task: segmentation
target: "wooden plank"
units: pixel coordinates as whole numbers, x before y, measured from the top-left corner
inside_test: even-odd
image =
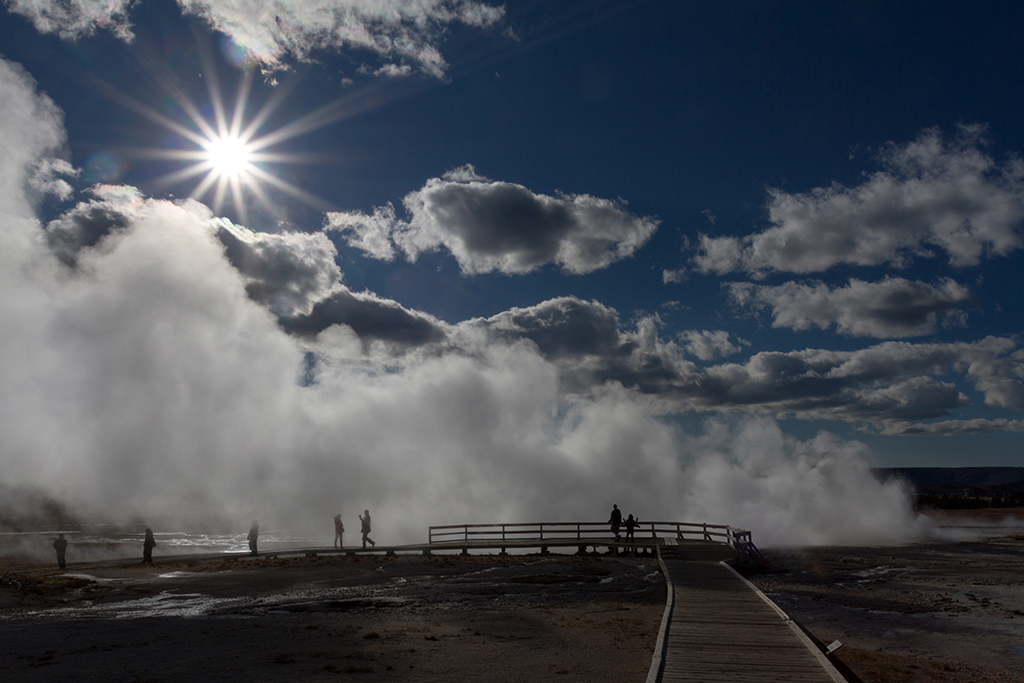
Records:
[[[665,683],[688,681],[743,683],[765,683],[781,681],[796,683],[835,683],[843,679],[834,670],[830,671],[794,630],[785,616],[729,569],[716,561],[695,559],[662,559],[671,589],[671,609],[666,619],[663,654],[656,680]],[[687,549],[694,557],[702,554],[691,542]],[[667,553],[676,549],[665,547]]]

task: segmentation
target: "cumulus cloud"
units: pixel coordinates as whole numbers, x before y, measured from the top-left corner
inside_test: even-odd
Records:
[[[34,179],[50,176],[44,169],[59,168],[59,159],[66,145],[66,136],[63,129],[63,114],[48,96],[35,93],[35,80],[19,65],[0,59],[0,91],[5,95],[0,100],[0,134],[3,145],[3,162],[0,166],[0,198],[4,201],[6,210],[21,217],[34,219],[33,203],[23,189]]]
[[[684,348],[687,353],[701,360],[708,361],[718,358],[738,353],[743,349],[737,344],[750,345],[744,340],[738,339],[736,344],[732,343],[728,332],[721,330],[712,331],[704,330],[689,330],[679,333],[680,340],[684,342]]]
[[[108,30],[124,40],[131,40],[133,36],[127,11],[134,0],[4,0],[10,11],[20,14],[28,18],[39,31],[45,33],[57,33],[61,38],[73,40],[93,34],[97,29]]]
[[[88,191],[97,199],[81,202],[46,226],[47,242],[59,260],[69,267],[76,267],[79,253],[83,248],[94,247],[108,235],[126,227],[142,206],[142,199],[137,189],[132,187],[99,185]]]
[[[945,142],[937,129],[925,130],[915,141],[902,145],[891,144],[880,154],[884,169],[866,177],[861,184],[851,188],[837,184],[794,195],[775,188],[769,191],[768,214],[772,227],[744,238],[702,236],[693,264],[699,272],[723,274],[743,270],[759,276],[772,271],[802,273],[822,272],[838,264],[902,266],[914,258],[928,258],[941,251],[953,266],[977,265],[983,258],[1003,256],[1022,247],[1021,223],[1024,218],[1024,164],[1015,159],[999,165],[985,152],[982,126],[963,126],[954,140]]]
[[[786,352],[760,351],[743,362],[697,366],[687,356],[705,361],[739,352],[747,342],[741,339],[733,341],[725,331],[690,331],[679,334],[677,342],[660,337],[660,320],[655,316],[641,317],[631,329],[623,326],[616,311],[598,302],[562,297],[525,308],[515,308],[487,319],[470,320],[453,326],[448,344],[469,354],[494,342],[512,343],[528,339],[556,369],[566,395],[592,397],[614,383],[632,391],[653,410],[668,413],[697,410],[759,413],[810,419],[838,420],[879,426],[886,422],[937,419],[970,403],[970,398],[944,377],[957,373],[982,394],[985,407],[1018,409],[1024,405],[1024,353],[1011,338],[989,337],[975,343],[921,344],[885,342],[854,351],[814,349]]]
[[[376,74],[393,77],[408,75],[415,69],[440,79],[448,67],[437,46],[447,26],[456,23],[483,28],[497,24],[504,17],[504,8],[470,0],[256,0],[240,4],[231,0],[177,0],[184,11],[201,17],[215,29],[228,36],[254,59],[271,69],[280,67],[285,56],[306,61],[315,50],[362,50],[376,54],[384,63],[374,70]],[[73,39],[91,34],[98,29],[109,30],[127,41],[133,37],[127,11],[135,0],[5,0],[10,9],[29,18],[39,31]]]
[[[389,203],[385,206],[376,208],[371,216],[361,212],[331,212],[326,215],[325,228],[339,233],[349,246],[361,250],[374,259],[385,261],[393,261],[396,253],[390,238],[391,231],[399,222],[393,205]]]
[[[248,281],[246,289],[252,299],[266,305],[279,317],[286,318],[309,314],[315,303],[327,297],[340,284],[341,272],[335,260],[337,250],[324,233],[302,233],[294,232],[278,234],[256,233],[221,218],[217,222],[217,237],[223,245],[229,262],[245,275]]]
[[[468,324],[474,327],[485,327],[492,333],[489,340],[498,339],[508,342],[527,338],[535,344],[544,356],[551,359],[589,355],[612,356],[628,354],[633,346],[620,333],[617,312],[595,301],[586,302],[574,297],[560,297],[526,308],[514,308],[484,320],[473,321]]]
[[[76,169],[66,160],[55,158],[41,160],[28,182],[30,187],[41,197],[53,196],[60,200],[67,200],[72,197],[74,189],[64,177],[78,177],[80,170]]]
[[[969,290],[947,277],[934,285],[900,278],[888,277],[881,281],[871,283],[852,278],[845,287],[832,288],[822,282],[804,283],[789,282],[779,286],[762,286],[749,283],[731,283],[725,286],[734,304],[759,309],[771,308],[774,327],[804,330],[813,328],[828,329],[834,326],[840,334],[885,338],[899,338],[931,334],[939,323],[949,326],[965,324],[967,314],[960,309],[972,300]]]
[[[373,257],[389,259],[393,251],[382,242],[384,233],[412,261],[421,253],[446,248],[457,259],[464,274],[477,274],[497,271],[507,274],[523,274],[548,264],[558,264],[569,273],[582,274],[598,270],[629,256],[645,244],[658,227],[658,219],[630,214],[622,202],[581,195],[559,195],[555,197],[535,193],[520,185],[494,181],[479,176],[469,164],[440,178],[430,178],[422,189],[406,196],[403,201],[411,220],[407,222],[396,219],[392,207],[378,208],[371,217],[360,213],[328,213],[328,226],[342,231],[351,246],[362,248]]]
[[[418,347],[443,341],[446,335],[444,324],[428,315],[410,310],[391,300],[381,298],[369,292],[354,293],[346,288],[340,288],[328,297],[316,302],[309,313],[281,319],[282,326],[288,331],[304,337],[313,337],[334,325],[343,325],[352,329],[361,340],[368,344],[378,340],[394,345],[400,352],[409,347]]]

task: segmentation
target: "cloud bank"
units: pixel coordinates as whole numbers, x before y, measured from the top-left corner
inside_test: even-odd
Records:
[[[771,308],[774,326],[800,330],[815,328],[829,329],[834,326],[839,333],[854,336],[882,338],[901,338],[931,334],[939,324],[963,326],[966,321],[966,313],[960,309],[971,301],[969,290],[947,277],[935,285],[888,277],[879,282],[871,283],[852,278],[845,287],[832,288],[821,282],[805,284],[791,282],[778,286],[761,286],[750,283],[730,283],[725,287],[736,306],[758,309]]]
[[[905,490],[870,477],[863,446],[823,434],[806,442],[785,437],[774,420],[742,417],[712,422],[693,435],[653,416],[642,391],[689,373],[713,375],[687,361],[681,345],[659,339],[657,320],[648,318],[623,331],[615,311],[600,304],[567,298],[447,327],[367,293],[352,293],[340,282],[323,235],[260,235],[226,222],[195,201],[170,202],[145,198],[129,188],[99,188],[47,226],[37,218],[27,179],[65,145],[59,112],[19,67],[0,60],[0,138],[10,152],[0,159],[0,370],[0,467],[9,488],[44,490],[82,516],[171,527],[246,529],[254,517],[265,528],[331,534],[333,513],[373,510],[378,542],[422,541],[428,524],[488,521],[603,520],[612,501],[643,519],[702,520],[750,526],[758,543],[853,543],[907,540],[916,530]],[[1005,344],[968,371],[994,380],[1012,349]],[[819,372],[837,373],[856,359],[797,359]],[[970,353],[937,349],[917,365],[934,368]],[[308,329],[290,328],[286,321],[320,316]],[[633,388],[619,380],[638,374],[648,383]],[[411,330],[395,342],[380,330]],[[315,381],[309,381],[309,356],[316,358]]]
[[[912,260],[944,255],[953,267],[977,265],[982,259],[1006,255],[1022,246],[1021,224],[1024,219],[1024,163],[1014,158],[999,166],[985,151],[982,126],[962,126],[958,137],[947,143],[936,129],[927,130],[917,139],[904,145],[890,144],[881,154],[883,169],[871,175],[855,188],[837,185],[794,194],[775,189],[769,191],[768,214],[772,227],[747,237],[702,237],[692,265],[697,272],[724,274],[743,270],[758,277],[770,272],[819,273],[839,264],[902,267]]]

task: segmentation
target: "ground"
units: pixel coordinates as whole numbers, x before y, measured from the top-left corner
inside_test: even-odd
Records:
[[[134,565],[96,566],[64,572],[40,568],[17,571],[22,590],[0,589],[0,679],[23,681],[107,680],[112,681],[311,681],[355,678],[361,681],[392,679],[399,671],[403,681],[644,681],[647,674],[665,601],[664,583],[655,558],[544,556],[432,556],[330,557],[158,563],[152,567]]]
[[[152,567],[135,564],[72,565],[62,573],[53,566],[19,565],[10,572],[22,586],[0,585],[0,681],[248,681],[391,680],[400,673],[403,681],[586,681],[590,683],[644,681],[649,668],[665,601],[664,581],[654,557],[449,555],[236,558],[210,561],[160,560]],[[767,550],[770,570],[747,576],[819,641],[843,643],[835,656],[865,683],[1024,683],[1024,532],[1003,518],[1024,519],[1024,510],[956,513],[954,521],[988,524],[987,533],[964,532],[968,540],[921,543],[892,547],[822,547]]]
[[[747,576],[768,596],[823,643],[839,640],[843,645],[835,654],[866,683],[949,683],[1024,682],[1024,534],[999,535],[997,531],[983,538],[958,542],[923,543],[892,547],[823,547],[767,550],[771,571]],[[949,515],[996,526],[1007,514],[1004,510]]]

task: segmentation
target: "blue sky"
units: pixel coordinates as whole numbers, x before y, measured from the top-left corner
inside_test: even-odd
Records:
[[[491,3],[470,1],[254,3],[244,14],[221,2],[7,0],[0,20],[8,99],[36,107],[23,129],[7,126],[11,179],[7,205],[25,208],[38,252],[7,264],[9,277],[47,259],[46,314],[12,325],[10,349],[48,348],[53,357],[24,379],[42,406],[57,398],[70,422],[96,424],[81,461],[95,465],[102,449],[137,453],[149,417],[123,418],[121,401],[150,401],[168,435],[187,428],[173,407],[182,396],[247,394],[276,402],[273,379],[255,390],[231,375],[268,354],[305,394],[278,408],[287,423],[352,418],[351,397],[392,381],[395,392],[467,362],[475,372],[519,371],[493,354],[524,354],[552,384],[533,398],[555,418],[539,431],[538,449],[573,461],[566,434],[587,420],[565,417],[615,401],[647,436],[665,429],[677,461],[721,431],[734,460],[745,437],[766,430],[794,462],[806,451],[855,451],[857,461],[876,466],[1019,465],[1024,441],[1024,351],[1020,350],[1024,186],[1020,9],[1009,3],[687,3],[681,2]],[[132,244],[149,220],[174,221],[174,210],[197,221],[245,302],[231,309],[269,317],[272,327],[255,358],[218,359],[193,385],[166,354],[136,353],[139,339],[163,335],[169,318],[98,314],[95,287],[113,281],[111,259],[140,264],[154,255]],[[226,123],[258,121],[236,173],[241,193],[222,192],[203,148],[220,103]],[[158,290],[189,341],[195,341],[189,289],[135,282],[112,298],[155,311],[145,297]],[[203,444],[168,444],[165,457],[186,460],[248,429],[240,415],[211,419]],[[498,437],[451,428],[433,442],[410,434],[399,450],[471,450]],[[93,343],[127,354],[92,377]],[[648,457],[607,445],[634,437],[612,434],[602,446],[617,463]],[[381,431],[416,420],[396,407],[378,418]],[[8,437],[38,454],[59,447],[35,436]],[[499,381],[490,397],[498,413],[516,413]],[[245,113],[233,115],[244,90]]]

